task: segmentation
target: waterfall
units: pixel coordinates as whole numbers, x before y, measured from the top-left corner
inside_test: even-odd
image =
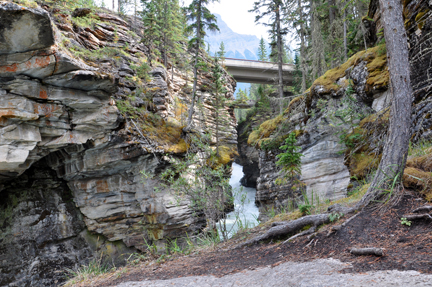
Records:
[[[240,225],[245,226],[250,228],[258,225],[257,219],[259,215],[259,210],[255,203],[256,188],[244,187],[240,185],[240,180],[243,176],[242,166],[241,166],[233,162],[233,168],[231,177],[229,182],[233,190],[234,198],[234,211],[227,214],[226,223],[227,231],[229,231],[228,237],[232,237],[238,230]],[[242,198],[245,197],[243,204],[242,203]],[[236,214],[238,215],[238,219],[236,219]],[[237,220],[240,219],[241,223]]]

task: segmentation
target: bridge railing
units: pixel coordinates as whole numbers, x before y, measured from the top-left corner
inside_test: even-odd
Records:
[[[224,58],[224,60],[228,60],[241,61],[256,62],[259,63],[263,63],[276,65],[278,63],[265,61],[251,60],[245,59],[229,58]],[[294,66],[294,64],[285,64],[285,63],[282,65],[287,65]]]

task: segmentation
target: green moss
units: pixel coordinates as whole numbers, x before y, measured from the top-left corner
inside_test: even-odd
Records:
[[[284,119],[282,115],[278,115],[277,117],[266,121],[262,123],[259,127],[257,131],[254,131],[249,135],[248,142],[249,145],[257,145],[259,141],[263,142],[262,141],[267,139],[274,132],[278,126],[283,120]]]
[[[404,171],[403,180],[403,184],[405,188],[415,189],[425,197],[427,201],[432,201],[432,173],[425,171],[412,167],[407,167]]]
[[[236,146],[227,146],[223,145],[218,147],[217,146],[217,150],[214,150],[214,154],[209,158],[207,162],[210,166],[214,167],[218,167],[222,165],[225,165],[229,163],[233,162],[235,156],[238,156],[238,154]]]
[[[335,92],[341,88],[349,85],[348,81],[342,83],[342,87],[337,84],[338,80],[346,76],[346,71],[349,67],[353,66],[362,61],[366,61],[369,74],[367,81],[368,89],[377,89],[387,87],[389,78],[389,75],[387,69],[387,65],[384,45],[380,45],[364,51],[361,51],[354,55],[346,62],[340,66],[333,69],[329,70],[322,76],[315,81],[312,86],[312,92],[314,87],[318,86],[322,86],[327,94],[328,93]]]
[[[291,100],[291,101],[288,106],[286,110],[285,108],[284,115],[292,113],[290,112],[292,111],[301,104],[301,102],[305,100],[305,95],[300,95]]]
[[[415,20],[419,29],[422,30],[426,21],[427,17],[424,16],[431,10],[424,8],[416,15]]]
[[[349,168],[351,176],[355,176],[358,179],[362,179],[366,177],[371,171],[376,169],[378,167],[380,160],[381,156],[376,156],[375,154],[357,153],[359,154],[354,154],[350,159],[349,164]]]

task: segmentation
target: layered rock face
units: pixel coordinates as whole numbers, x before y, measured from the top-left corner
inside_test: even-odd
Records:
[[[238,142],[238,151],[239,155],[236,159],[236,162],[242,166],[244,175],[241,180],[241,185],[248,187],[256,187],[258,177],[260,173],[259,166],[259,151],[253,147],[247,144],[247,139],[251,128],[245,120],[244,122],[237,127],[239,137]]]
[[[323,201],[327,199],[334,200],[345,197],[350,180],[350,173],[345,161],[345,153],[346,147],[340,136],[349,134],[362,118],[369,114],[385,109],[389,103],[388,93],[386,93],[388,78],[388,74],[383,74],[382,69],[386,67],[385,53],[380,52],[381,47],[370,50],[358,53],[342,66],[328,72],[316,81],[307,94],[298,96],[292,100],[288,108],[281,117],[271,120],[285,126],[281,133],[276,130],[265,132],[262,127],[272,126],[265,122],[260,127],[258,138],[266,134],[270,134],[269,138],[263,138],[254,142],[261,147],[259,164],[260,174],[258,180],[256,201],[264,208],[271,206],[284,206],[291,200],[300,201],[304,190],[308,198]],[[303,187],[296,184],[292,186],[289,181],[285,184],[277,184],[283,177],[280,167],[276,166],[276,155],[282,152],[276,148],[282,144],[284,139],[289,132],[295,132],[297,137],[297,143],[303,156],[301,160],[301,176],[300,180],[304,183]],[[265,149],[265,141],[276,141],[280,140],[275,148]],[[376,77],[378,69],[380,77]]]
[[[197,233],[206,222],[194,216],[186,198],[178,204],[169,188],[160,188],[158,174],[170,165],[167,156],[181,158],[187,147],[181,133],[191,92],[191,73],[172,68],[154,67],[149,81],[137,70],[143,65],[146,48],[135,33],[129,30],[128,22],[114,15],[100,12],[89,14],[102,21],[92,27],[80,27],[71,23],[71,15],[59,13],[58,9],[27,8],[3,1],[0,5],[0,109],[0,197],[4,199],[0,213],[0,249],[8,252],[0,252],[0,285],[21,286],[48,286],[57,284],[65,277],[54,269],[78,266],[91,258],[96,250],[112,257],[117,257],[115,252],[124,253],[130,248],[142,250],[154,242],[162,251],[167,239]],[[197,130],[213,133],[215,128],[213,96],[208,88],[211,81],[210,74],[199,78],[199,107],[193,116]],[[224,112],[227,120],[219,137],[224,145],[235,150],[237,142],[234,116],[228,107]],[[225,97],[232,99],[235,81],[226,74],[228,92]],[[131,110],[140,112],[132,118],[126,117]],[[109,47],[116,54],[103,57]],[[137,92],[143,88],[150,92],[143,95]],[[27,230],[18,236],[16,231],[23,228]],[[102,242],[95,242],[91,234],[95,235]],[[47,278],[37,277],[40,270]],[[137,25],[136,32],[143,28]]]
[[[289,126],[284,130],[284,134],[294,131],[303,155],[301,168],[302,174],[301,180],[305,183],[309,199],[313,193],[322,200],[327,199],[333,200],[344,197],[350,181],[350,176],[364,177],[364,170],[370,169],[377,165],[379,155],[382,151],[389,114],[386,109],[391,103],[391,93],[387,90],[389,78],[385,55],[385,46],[382,45],[356,54],[343,65],[327,72],[324,76],[316,80],[308,93],[291,101],[298,107],[292,109],[288,108],[279,122]],[[404,1],[404,15],[410,47],[411,77],[415,100],[413,112],[413,142],[423,139],[430,139],[432,124],[430,117],[430,93],[431,79],[429,75],[431,55],[430,48],[430,34],[432,23],[429,11],[430,3],[426,1]],[[257,181],[257,201],[264,207],[282,205],[297,195],[290,185],[277,185],[276,180],[282,177],[280,169],[275,164],[278,149],[266,150],[260,149],[259,163],[260,175]],[[349,134],[367,114],[372,114],[360,123],[360,127],[364,132],[369,129],[366,134],[370,136],[349,155],[344,153],[347,149],[342,136]],[[372,23],[372,34],[382,30],[378,1],[371,1],[368,21]],[[255,141],[254,145],[261,146],[264,140],[275,139],[282,134],[275,131],[269,131],[270,138],[263,137],[261,141]],[[375,44],[383,38],[381,37],[372,37]],[[351,119],[347,117],[350,113],[355,116]],[[259,136],[265,135],[265,131],[260,131]],[[355,144],[355,139],[352,139],[350,144]],[[362,174],[355,173],[362,169]],[[339,120],[345,116],[345,121]]]

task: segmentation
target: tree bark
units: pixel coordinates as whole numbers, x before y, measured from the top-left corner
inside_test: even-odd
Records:
[[[381,161],[374,179],[370,187],[365,195],[359,203],[360,207],[366,206],[373,200],[383,197],[383,189],[390,191],[386,194],[390,195],[395,183],[399,183],[402,177],[407,158],[409,141],[412,133],[410,128],[411,124],[412,106],[413,101],[412,92],[412,88],[410,82],[410,67],[407,38],[402,15],[402,6],[399,0],[380,0],[387,51],[387,58],[390,76],[390,89],[392,93],[392,102],[389,129]]]
[[[335,4],[336,6],[335,0],[330,0],[328,1],[329,5],[329,23],[331,38],[330,48],[331,62],[331,68],[332,68],[336,67],[335,54],[335,40],[336,36],[335,29],[335,24],[334,22],[336,18],[336,13]]]
[[[347,32],[346,13],[346,7],[344,10],[343,29],[344,45],[344,61],[346,62],[348,58],[347,55],[347,49],[348,51],[347,44]]]
[[[300,21],[300,64],[302,73],[301,92],[302,93],[304,93],[306,89],[306,77],[307,69],[305,61],[306,55],[306,42],[305,38],[306,36],[304,20],[304,16],[302,6],[302,1],[298,0],[298,5]]]
[[[197,81],[198,67],[197,68],[200,47],[201,31],[201,2],[199,2],[199,4],[197,8],[197,24],[196,41],[195,50],[196,48],[194,63],[194,69],[193,67],[194,74],[194,78],[192,96],[192,101],[189,108],[188,117],[186,126],[184,130],[185,132],[189,132],[192,128],[192,120],[196,98],[197,85]]]
[[[279,88],[280,106],[280,114],[284,113],[283,112],[283,70],[282,49],[282,40],[281,29],[280,8],[280,4],[276,7],[276,11],[277,39],[278,60],[278,84]]]

